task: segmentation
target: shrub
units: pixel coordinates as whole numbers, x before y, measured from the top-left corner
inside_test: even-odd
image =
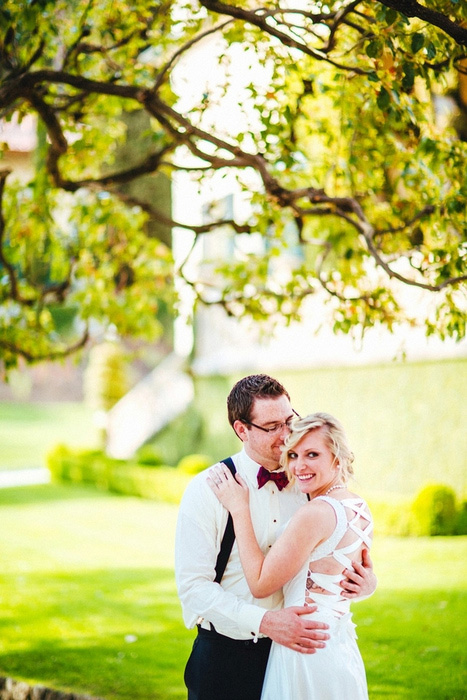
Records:
[[[63,445],[57,445],[47,456],[47,464],[55,480],[96,484],[98,488],[122,494],[136,496],[170,503],[178,504],[192,475],[175,468],[159,465],[157,469],[149,469],[145,466],[134,461],[126,461],[114,459],[106,456],[102,451],[90,450],[73,450]],[[196,455],[193,464],[199,464],[200,455]]]
[[[145,445],[136,452],[135,458],[137,463],[144,466],[152,467],[161,466],[164,462],[163,458],[160,452],[151,445]]]
[[[188,484],[191,479],[191,476],[172,467],[162,467],[154,473],[157,479],[157,500],[178,505]]]
[[[58,480],[96,484],[97,488],[108,489],[109,487],[111,476],[117,465],[125,463],[120,460],[112,459],[106,456],[105,453],[99,450],[73,450],[64,445],[58,445],[48,453],[46,460],[48,467],[54,480]]]
[[[53,479],[60,480],[64,477],[64,466],[68,456],[70,453],[69,449],[64,444],[57,444],[53,449],[49,451],[46,457],[46,463]]]
[[[467,535],[467,501],[463,501],[459,509],[458,510],[455,529],[455,533],[453,534],[460,535]]]
[[[202,471],[211,465],[212,461],[209,456],[201,454],[193,454],[185,456],[181,459],[178,465],[178,469],[184,473],[193,475],[198,473]]]
[[[412,504],[411,510],[414,521],[415,534],[423,536],[442,535],[455,535],[457,516],[455,493],[451,488],[441,484],[432,484],[424,487],[416,497]]]

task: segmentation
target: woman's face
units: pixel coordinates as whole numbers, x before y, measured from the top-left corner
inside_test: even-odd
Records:
[[[287,451],[289,469],[296,479],[301,491],[314,496],[321,495],[339,480],[339,467],[326,441],[324,428],[316,428],[304,436],[295,446]]]

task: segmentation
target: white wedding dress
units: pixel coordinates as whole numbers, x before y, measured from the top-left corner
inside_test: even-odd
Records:
[[[369,547],[371,543],[372,519],[367,504],[361,498],[348,498],[340,501],[334,498],[323,496],[318,498],[327,502],[335,510],[336,526],[331,536],[311,553],[310,559],[293,579],[284,586],[284,607],[318,604],[317,612],[310,614],[310,618],[328,623],[330,637],[324,649],[319,649],[313,654],[302,654],[273,642],[266,672],[261,700],[369,700],[364,666],[356,641],[355,626],[351,619],[350,602],[341,596],[339,582],[343,579],[342,570],[352,567],[351,558],[363,546]]]

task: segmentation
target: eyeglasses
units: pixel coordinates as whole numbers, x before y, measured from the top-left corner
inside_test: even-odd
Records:
[[[263,431],[268,433],[275,434],[281,431],[285,427],[290,430],[292,429],[292,422],[296,417],[300,418],[299,414],[293,409],[294,416],[288,419],[284,422],[280,422],[268,428],[258,425],[252,422],[245,419],[240,419],[245,423]]]

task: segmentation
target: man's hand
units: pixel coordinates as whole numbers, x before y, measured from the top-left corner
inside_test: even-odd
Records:
[[[259,631],[274,641],[298,652],[309,654],[315,653],[317,649],[326,647],[324,641],[330,638],[328,633],[320,631],[328,629],[328,624],[311,620],[304,616],[316,611],[316,606],[295,606],[276,611],[269,611],[264,615]]]
[[[342,596],[348,599],[362,599],[371,596],[375,591],[377,583],[377,579],[373,571],[373,567],[368,550],[363,548],[362,553],[362,564],[354,563],[354,571],[347,569],[343,572],[347,578],[343,579],[340,584],[343,589]]]

